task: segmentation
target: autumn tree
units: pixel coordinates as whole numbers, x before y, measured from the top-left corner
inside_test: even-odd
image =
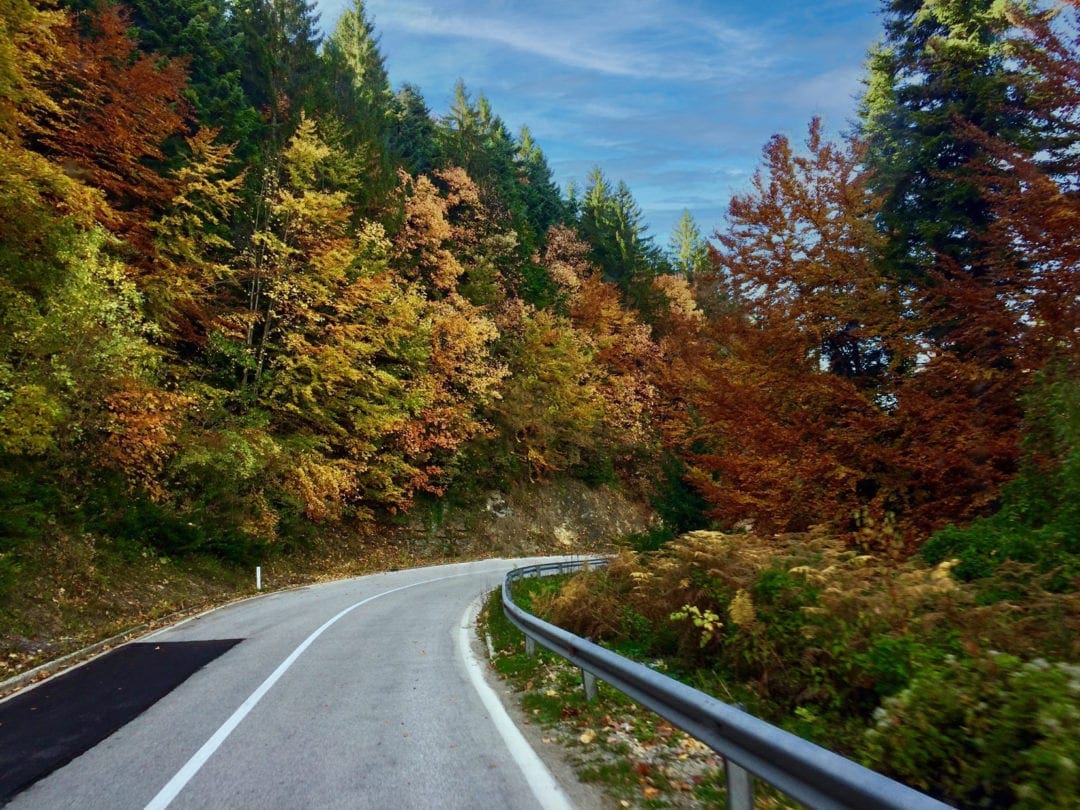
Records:
[[[877,254],[876,210],[858,141],[844,146],[826,142],[816,121],[811,125],[805,155],[796,155],[785,138],[775,136],[764,150],[764,167],[754,177],[752,191],[731,200],[728,228],[717,233],[721,263],[737,305],[708,322],[700,356],[681,352],[677,361],[685,380],[673,390],[691,405],[669,432],[669,440],[689,463],[689,476],[713,506],[713,517],[727,523],[750,518],[765,529],[796,530],[825,521],[866,547],[893,553],[909,553],[926,534],[952,520],[967,520],[990,507],[1015,458],[1017,435],[1008,374],[994,374],[977,354],[990,343],[985,339],[963,356],[925,341],[946,304],[914,295],[872,259]],[[949,306],[963,300],[964,291],[950,286]],[[977,339],[966,327],[955,327],[951,334]]]
[[[448,482],[446,473],[451,457],[469,441],[486,434],[489,426],[483,415],[486,407],[499,396],[499,385],[507,373],[505,364],[494,356],[493,343],[500,334],[487,306],[502,301],[505,295],[493,260],[497,260],[499,239],[481,199],[480,191],[461,168],[451,168],[406,181],[405,224],[394,240],[395,260],[404,275],[414,280],[427,301],[424,312],[430,327],[430,362],[422,383],[426,403],[408,430],[407,445],[425,461],[426,477],[421,487],[441,492]]]
[[[603,280],[601,272],[588,261],[589,248],[568,227],[555,227],[549,234],[544,256],[544,266],[564,291],[566,310],[575,329],[593,350],[596,389],[604,404],[604,416],[597,432],[598,442],[590,449],[593,454],[605,454],[621,463],[625,471],[632,473],[630,461],[639,461],[655,448],[656,439],[653,417],[658,395],[653,376],[660,359],[650,329],[635,312],[624,305],[617,286]]]
[[[988,257],[998,295],[1022,331],[1022,355],[1015,364],[1031,371],[1054,359],[1077,360],[1077,335],[1080,330],[1080,300],[1075,296],[1075,270],[1080,254],[1074,225],[1080,215],[1075,193],[1080,167],[1075,147],[1080,138],[1080,127],[1075,114],[1080,105],[1080,71],[1077,67],[1077,54],[1080,49],[1079,11],[1075,2],[1055,11],[1010,10],[1016,33],[1010,40],[1012,57],[1023,67],[1032,123],[1043,136],[1038,151],[994,134],[970,122],[962,123],[967,136],[979,143],[986,156],[971,167],[980,190],[995,219],[988,232]]]
[[[727,229],[717,233],[723,267],[742,306],[712,324],[711,351],[685,369],[692,408],[686,415],[678,442],[690,455],[693,480],[714,506],[714,516],[729,523],[749,518],[774,529],[803,528],[826,517],[841,519],[865,502],[885,495],[873,474],[875,443],[896,385],[889,377],[904,355],[889,292],[868,262],[875,237],[858,147],[846,150],[824,141],[817,121],[811,125],[805,156],[796,156],[785,137],[775,136],[764,149],[764,167],[754,175],[751,192],[732,198]]]
[[[44,90],[58,103],[42,107],[34,117],[33,145],[91,185],[104,191],[117,216],[103,223],[134,243],[135,247],[145,249],[148,238],[145,221],[173,195],[172,185],[160,168],[163,141],[183,132],[186,67],[182,61],[166,60],[156,55],[140,54],[130,34],[130,15],[116,4],[105,4],[87,17],[84,36],[75,25],[63,29],[64,63],[55,67]]]
[[[168,327],[176,339],[198,344],[204,341],[218,313],[227,306],[228,289],[232,286],[234,249],[232,241],[231,219],[239,203],[243,175],[231,177],[232,147],[216,143],[217,130],[202,129],[186,141],[190,159],[171,174],[175,194],[158,218],[150,223],[154,238],[155,272],[143,285],[151,316]]]
[[[588,452],[599,444],[594,430],[602,423],[605,403],[599,390],[597,368],[593,362],[595,350],[588,339],[566,319],[549,311],[523,306],[517,313],[516,322],[504,323],[504,333],[510,338],[509,361],[510,375],[503,386],[500,399],[492,404],[498,435],[499,453],[532,481],[543,480],[583,462]]]

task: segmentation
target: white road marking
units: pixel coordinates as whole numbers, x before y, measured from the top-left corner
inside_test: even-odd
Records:
[[[473,655],[470,638],[483,599],[482,595],[469,606],[463,618],[458,637],[459,652],[473,685],[504,742],[517,763],[539,804],[546,810],[572,810],[573,806],[566,794],[507,713],[500,699],[485,680],[483,672]]]
[[[448,579],[475,575],[479,572],[471,571],[465,573],[439,577],[403,586],[379,593],[358,602],[342,610],[309,635],[263,682],[180,769],[146,806],[145,810],[165,810],[232,732],[299,657],[324,631],[350,612],[378,598],[408,589]]]

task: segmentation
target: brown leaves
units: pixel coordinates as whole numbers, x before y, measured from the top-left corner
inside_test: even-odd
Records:
[[[133,483],[143,487],[154,499],[163,499],[168,495],[160,476],[166,462],[176,449],[179,428],[182,424],[188,408],[194,404],[194,398],[157,389],[135,380],[128,379],[122,388],[106,396],[105,438],[99,454],[104,465],[120,471]]]
[[[60,42],[65,54],[62,64],[53,65],[47,91],[56,104],[39,107],[34,126],[34,142],[71,172],[104,191],[112,205],[121,212],[118,220],[103,223],[144,247],[148,236],[143,225],[152,209],[172,198],[173,184],[149,164],[165,158],[160,145],[169,137],[183,131],[186,103],[181,93],[186,83],[186,67],[182,62],[138,53],[135,41],[128,35],[129,18],[119,5],[105,4],[90,16],[87,36],[79,36],[74,25],[64,29]]]

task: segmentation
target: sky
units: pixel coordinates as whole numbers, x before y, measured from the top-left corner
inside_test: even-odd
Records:
[[[746,190],[767,139],[777,132],[801,142],[811,117],[821,116],[828,133],[848,131],[856,115],[866,54],[882,32],[877,0],[527,0],[366,0],[365,8],[375,27],[393,87],[406,83],[417,85],[436,116],[447,112],[459,77],[473,96],[481,91],[513,133],[527,124],[564,191],[573,180],[581,187],[590,169],[598,165],[613,183],[624,179],[643,210],[649,233],[664,247],[684,208],[691,211],[705,236],[721,226],[730,196]],[[330,31],[348,0],[317,0],[323,28]]]

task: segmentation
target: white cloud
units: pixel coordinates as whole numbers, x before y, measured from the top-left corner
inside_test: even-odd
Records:
[[[367,4],[379,30],[401,29],[411,33],[489,43],[547,59],[564,66],[619,77],[684,81],[712,81],[744,75],[763,60],[759,37],[752,32],[731,27],[715,17],[681,15],[667,3],[592,3],[584,14],[579,8],[560,10],[558,5],[545,7],[545,14],[518,15],[504,4],[497,8],[477,2],[469,15],[455,11],[452,4],[444,3],[438,8],[426,2],[383,2]]]

